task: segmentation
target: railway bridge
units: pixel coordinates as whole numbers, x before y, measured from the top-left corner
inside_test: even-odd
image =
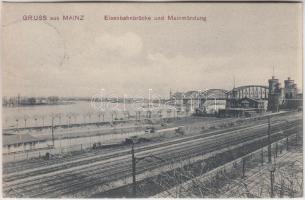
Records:
[[[175,101],[176,105],[179,100],[182,105],[191,107],[191,109],[193,108],[197,108],[203,106],[206,102],[210,101],[217,102],[225,102],[233,100],[238,100],[246,98],[249,98],[259,100],[268,100],[269,94],[269,90],[268,86],[260,85],[246,85],[244,86],[236,87],[231,90],[219,89],[210,89],[202,91],[198,90],[199,91],[190,91],[183,93],[175,93],[175,94],[171,96],[171,100]]]
[[[269,93],[269,89],[268,86],[258,85],[245,85],[247,86],[242,86],[235,88],[232,90],[226,93],[227,95],[227,99],[239,99],[246,98],[246,97],[255,99],[268,100]]]

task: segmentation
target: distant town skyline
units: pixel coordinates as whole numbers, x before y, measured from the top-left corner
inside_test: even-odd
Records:
[[[81,6],[77,4],[62,5],[62,10],[57,10],[53,4],[32,6],[32,4],[11,7],[7,3],[3,15],[3,25],[2,96],[49,96],[72,97],[91,97],[104,89],[106,96],[116,96],[121,97],[125,95],[129,97],[148,96],[148,90],[152,88],[152,92],[164,98],[169,97],[169,92],[212,89],[219,88],[228,90],[232,89],[234,84],[233,77],[235,77],[235,86],[258,84],[256,85],[266,85],[273,74],[273,67],[275,77],[279,79],[282,85],[287,77],[293,78],[302,91],[302,25],[302,7],[297,4],[290,5],[276,4],[197,4],[170,4],[160,7],[154,3],[150,7],[139,4],[119,4],[114,7],[108,6],[94,6],[94,4],[86,4]],[[137,15],[164,16],[171,15],[180,16],[184,15],[201,16],[206,16],[206,21],[180,21],[148,22],[104,21],[104,15]],[[68,13],[74,15],[84,15],[84,20],[76,22],[48,21],[32,21],[22,20],[23,14],[36,13],[40,11],[48,16],[54,16]]]

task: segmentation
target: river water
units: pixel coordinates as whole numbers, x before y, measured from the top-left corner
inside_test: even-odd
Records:
[[[143,118],[147,113],[148,107],[141,104],[134,104],[112,103],[109,102],[105,103],[94,103],[83,101],[77,101],[70,104],[56,105],[43,105],[35,106],[13,107],[2,107],[3,124],[3,128],[19,128],[52,125],[52,115],[53,117],[53,125],[80,123],[89,123],[105,121],[111,121],[115,119],[127,119],[130,115],[130,118],[135,118],[137,110]],[[172,106],[165,105],[154,105],[152,111],[152,116],[174,117],[176,113]]]

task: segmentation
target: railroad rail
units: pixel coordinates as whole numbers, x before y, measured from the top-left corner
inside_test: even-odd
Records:
[[[128,150],[123,150],[117,154],[107,155],[108,157],[98,155],[87,159],[75,160],[70,163],[59,164],[56,166],[46,166],[39,169],[33,169],[33,171],[26,171],[15,173],[11,173],[4,177],[3,182],[4,187],[3,192],[9,196],[19,195],[25,197],[57,197],[72,194],[77,191],[84,190],[95,185],[106,184],[114,180],[131,175],[130,155]],[[196,155],[210,152],[222,148],[264,137],[266,137],[266,130],[267,124],[259,124],[251,127],[228,131],[228,130],[218,131],[214,131],[208,134],[196,135],[165,142],[158,145],[153,145],[140,147],[136,151],[136,156],[143,156],[153,154],[166,160],[181,159]],[[283,133],[290,134],[297,132],[297,124],[301,122],[298,119],[293,121],[275,123],[271,133],[278,135]],[[136,172],[140,173],[157,168],[165,164],[165,162],[157,161],[153,163],[140,163]],[[277,130],[282,128],[282,131]]]

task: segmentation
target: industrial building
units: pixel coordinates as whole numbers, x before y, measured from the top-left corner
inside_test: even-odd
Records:
[[[3,142],[2,147],[3,153],[10,153],[24,151],[35,149],[38,146],[46,142],[46,140],[37,138],[29,134],[6,134],[8,135],[3,135]]]
[[[289,76],[288,79],[284,81],[284,99],[283,106],[281,106],[285,109],[296,109],[300,107],[302,107],[303,96],[300,92],[299,94],[298,91],[296,83],[295,84],[293,79],[292,81]]]
[[[264,86],[252,86],[252,92],[249,86],[249,92],[246,93],[245,97],[241,98],[237,88],[233,88],[231,92],[231,97],[227,99],[226,109],[220,110],[219,116],[232,116],[236,117],[243,116],[249,116],[268,111],[273,112],[279,112],[279,110],[287,110],[296,109],[302,106],[302,95],[298,93],[297,85],[294,82],[289,76],[284,82],[284,88],[281,87],[281,84],[278,79],[273,76],[268,81],[268,87]],[[257,95],[264,93],[257,88],[265,88],[265,95]]]
[[[234,116],[232,117],[250,116],[268,111],[273,112],[277,112],[280,110],[285,110],[298,109],[302,108],[303,95],[299,93],[296,83],[289,77],[284,82],[284,87],[281,87],[281,84],[278,79],[273,76],[268,81],[268,86],[260,85],[250,85],[235,87],[230,91],[228,91],[221,89],[210,89],[203,92],[197,91],[189,91],[184,93],[180,92],[174,93],[175,94],[170,93],[170,99],[175,105],[179,105],[179,108],[183,108],[187,111],[191,110],[197,115],[209,115],[213,114],[222,117],[227,117]]]

